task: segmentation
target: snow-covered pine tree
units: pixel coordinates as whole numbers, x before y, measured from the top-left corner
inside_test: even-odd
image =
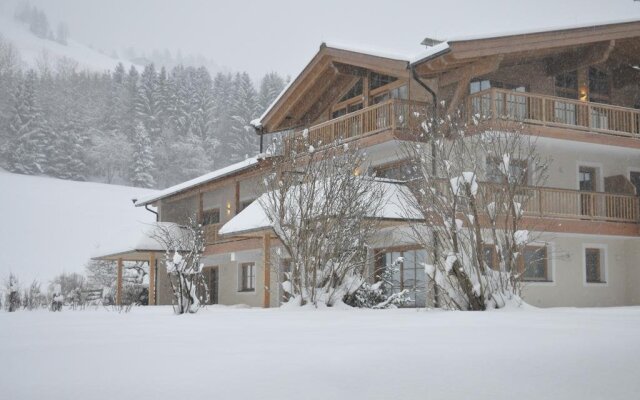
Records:
[[[242,160],[248,155],[255,155],[259,150],[259,142],[258,138],[250,124],[251,121],[258,116],[259,111],[258,96],[250,77],[247,73],[237,73],[234,79],[235,95],[233,100],[232,117],[232,124],[230,134],[226,142],[229,152],[227,153],[230,161],[234,162]]]
[[[139,187],[151,188],[155,186],[155,180],[152,174],[154,167],[153,155],[150,138],[143,124],[140,121],[136,126],[133,136],[133,150],[130,175],[130,180],[133,185]]]
[[[263,77],[261,81],[259,95],[259,106],[260,112],[264,112],[280,93],[286,85],[285,79],[281,77],[278,73],[274,72],[270,72]]]
[[[160,135],[160,126],[159,119],[160,109],[158,87],[158,77],[155,68],[153,64],[150,64],[145,67],[143,72],[140,77],[140,82],[136,102],[136,110],[137,116],[143,123],[152,140],[156,140]]]
[[[223,167],[223,166],[232,162],[228,157],[228,142],[230,139],[231,128],[233,121],[231,117],[233,101],[235,96],[235,92],[233,82],[233,76],[230,74],[217,73],[213,83],[214,117],[216,122],[213,128],[213,137],[221,142],[214,154],[213,158],[215,168]]]
[[[9,146],[8,144],[6,158],[8,162],[9,171],[25,174],[37,174],[45,171],[47,161],[45,154],[49,139],[42,115],[36,101],[35,87],[37,76],[31,69],[21,81],[12,96],[8,130]]]
[[[213,154],[219,142],[212,136],[212,127],[215,122],[214,114],[214,105],[212,89],[213,83],[208,71],[204,67],[200,67],[195,72],[195,81],[193,98],[192,132],[206,148],[208,153]]]
[[[132,65],[124,81],[124,87],[122,101],[122,111],[121,129],[131,135],[135,132],[137,123],[137,116],[136,103],[138,94],[139,74],[133,65]],[[133,139],[132,135],[129,139]]]

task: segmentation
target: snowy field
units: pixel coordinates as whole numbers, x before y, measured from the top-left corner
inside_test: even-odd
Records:
[[[557,399],[631,399],[640,397],[640,308],[526,310],[473,313],[405,310],[317,311],[209,308],[195,315],[174,316],[168,307],[136,308],[128,315],[106,311],[22,312],[0,314],[0,391],[2,399],[280,399]]]
[[[0,209],[4,210],[0,230],[0,283],[13,271],[24,286],[28,286],[34,278],[40,281],[45,289],[52,277],[64,272],[83,272],[90,257],[104,249],[127,241],[128,236],[135,234],[155,220],[155,216],[143,208],[133,206],[131,198],[152,194],[155,190],[88,182],[78,182],[45,177],[14,174],[0,169]]]

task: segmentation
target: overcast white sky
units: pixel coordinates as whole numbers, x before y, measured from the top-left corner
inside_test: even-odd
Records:
[[[460,36],[518,31],[561,26],[568,26],[633,18],[640,19],[640,2],[632,0],[420,0],[412,1],[390,0],[322,0],[306,1],[278,0],[256,1],[230,0],[221,1],[183,0],[30,0],[32,4],[44,9],[54,23],[60,20],[68,21],[73,40],[107,50],[119,50],[129,47],[145,51],[156,49],[180,50],[185,54],[201,54],[233,70],[245,70],[257,77],[271,70],[290,75],[296,75],[315,52],[322,41],[380,50],[392,53],[413,54],[421,50],[419,43],[426,36],[444,39]],[[1,7],[12,12],[16,0],[0,0]]]

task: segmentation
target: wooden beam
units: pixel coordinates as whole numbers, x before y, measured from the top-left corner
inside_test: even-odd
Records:
[[[447,115],[451,115],[455,109],[460,103],[462,99],[468,92],[469,85],[472,75],[472,69],[468,69],[467,71],[459,81],[453,96],[447,108]]]
[[[116,305],[121,305],[122,303],[123,280],[123,260],[122,258],[118,258],[117,263],[117,271],[116,294]]]
[[[589,47],[562,53],[557,56],[550,59],[547,62],[546,72],[548,76],[553,76],[587,67],[605,62],[608,58],[615,46],[615,40],[609,40],[611,41],[596,44]]]
[[[354,76],[359,77],[364,77],[368,75],[368,70],[364,68],[352,65],[350,65],[334,61],[331,66],[336,70],[337,73],[341,74]]]
[[[149,252],[149,282],[148,305],[155,305],[156,303],[156,260],[154,252]]]
[[[467,65],[445,73],[439,78],[438,83],[439,87],[444,87],[460,81],[470,74],[471,78],[472,78],[488,74],[497,70],[502,62],[503,56],[499,55],[500,56],[488,57],[484,58]]]
[[[270,308],[270,266],[271,262],[270,259],[271,237],[271,233],[267,231],[264,233],[263,240],[263,269],[264,273],[263,306],[265,308]]]

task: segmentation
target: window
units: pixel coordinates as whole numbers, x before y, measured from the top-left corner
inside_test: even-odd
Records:
[[[555,77],[555,85],[557,94],[562,95],[571,93],[571,96],[561,96],[566,97],[576,98],[578,87],[578,78],[577,71],[573,71],[569,72],[560,74]]]
[[[474,81],[470,83],[470,94],[476,93],[491,88],[491,82],[488,80],[477,80],[479,81]]]
[[[408,294],[412,304],[417,307],[423,307],[426,303],[426,288],[425,265],[427,253],[425,249],[407,249],[405,250],[385,250],[377,252],[376,263],[376,279],[377,281],[382,270],[389,268],[394,268],[392,272],[392,293],[398,293],[403,290],[408,290]]]
[[[513,160],[509,160],[509,179],[511,183],[517,183],[523,185],[527,185],[529,181],[528,172],[528,164],[527,160],[511,159]],[[500,183],[504,183],[504,178],[505,178],[503,170],[504,161],[498,157],[488,157],[486,161],[486,179],[491,182]]]
[[[596,169],[592,167],[579,166],[579,189],[582,191],[596,191]]]
[[[610,82],[610,78],[608,74],[596,68],[591,67],[589,70],[589,92],[590,100],[595,100],[592,98],[608,99],[610,95],[611,89]]]
[[[630,174],[630,179],[631,183],[635,186],[636,191],[636,195],[640,196],[640,171],[631,171]]]
[[[418,175],[415,167],[411,165],[411,163],[407,161],[399,161],[401,162],[396,162],[374,167],[374,172],[376,177],[387,179],[406,181],[414,179],[418,177]]]
[[[579,187],[580,191],[586,191],[591,192],[596,191],[596,168],[581,166],[579,169]],[[581,215],[593,215],[595,211],[594,196],[589,194],[581,194],[580,199]]]
[[[347,112],[347,111],[346,107],[339,109],[332,112],[332,119],[334,119],[342,116],[346,114]]]
[[[484,264],[488,267],[494,270],[498,270],[497,254],[496,250],[496,246],[492,244],[484,244],[482,249],[483,257]]]
[[[220,222],[220,210],[217,208],[213,209],[203,210],[202,221],[202,225],[207,225],[216,224]]]
[[[255,273],[255,263],[244,263],[240,265],[240,291],[255,291],[256,276]]]
[[[525,281],[540,282],[549,281],[547,262],[547,251],[546,247],[526,246],[523,251],[522,264],[521,268],[523,268],[522,279]]]
[[[342,102],[363,94],[363,81],[361,77],[354,85],[338,102]]]
[[[385,85],[394,82],[398,78],[387,75],[381,74],[375,72],[371,72],[369,79],[369,89],[372,90],[376,89]]]
[[[240,202],[239,212],[243,210],[249,206],[255,199],[247,199],[249,200],[244,200]]]
[[[347,108],[347,112],[349,113],[357,111],[362,109],[363,107],[363,103],[361,102],[359,103],[353,104],[348,106]]]
[[[493,88],[507,89],[515,93],[513,94],[497,93],[495,100],[496,112],[499,116],[504,116],[521,120],[527,116],[527,97],[515,94],[518,92],[528,92],[528,86],[489,80],[476,80],[469,83],[469,90],[470,94],[476,93]],[[471,106],[474,113],[486,116],[490,114],[491,108],[491,95],[487,93],[479,97],[473,97]]]
[[[585,248],[585,263],[586,283],[605,283],[604,268],[604,259],[603,255],[604,251],[600,248]]]

